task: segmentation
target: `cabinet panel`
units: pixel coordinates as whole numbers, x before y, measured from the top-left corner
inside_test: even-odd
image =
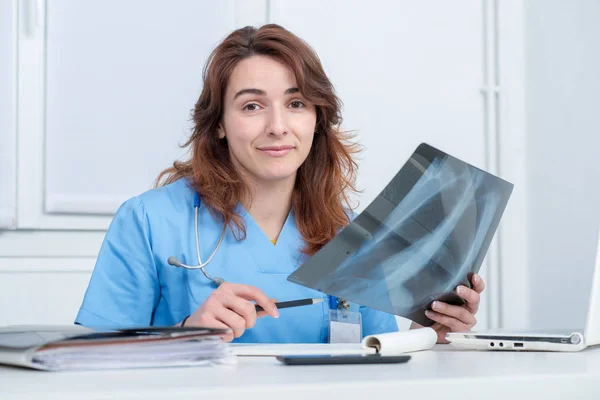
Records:
[[[15,83],[16,43],[16,14],[14,1],[0,1],[0,61],[0,110],[0,229],[16,227],[16,156],[15,103],[16,96]]]
[[[28,324],[39,325],[46,324],[53,325],[72,324],[80,306],[90,278],[94,263],[94,258],[0,258],[0,326]]]
[[[64,0],[48,1],[46,13],[46,37],[45,84],[46,90],[45,141],[45,212],[53,213],[110,214],[127,198],[151,188],[154,180],[161,170],[171,165],[174,160],[186,156],[177,145],[185,141],[190,131],[190,112],[201,90],[202,70],[205,60],[214,46],[235,27],[234,1],[120,1],[116,0],[76,2]]]

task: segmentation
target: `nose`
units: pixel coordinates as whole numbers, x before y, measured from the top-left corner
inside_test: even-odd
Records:
[[[267,134],[277,136],[282,136],[287,134],[289,130],[287,123],[285,110],[275,106],[271,108],[269,115],[269,119],[267,127]]]

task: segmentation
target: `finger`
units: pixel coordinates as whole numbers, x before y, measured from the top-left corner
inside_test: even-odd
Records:
[[[224,329],[228,331],[221,335],[222,340],[226,342],[231,342],[234,337],[233,331],[224,323],[213,318],[209,321],[203,322],[205,321],[200,321],[197,323],[190,318],[186,323],[186,327],[191,326],[197,326],[205,328],[209,328]]]
[[[480,294],[474,290],[470,289],[465,286],[458,286],[456,290],[457,294],[466,301],[466,306],[469,311],[474,314],[478,312],[480,301]]]
[[[456,332],[463,332],[470,331],[471,327],[467,325],[455,318],[443,314],[428,310],[426,310],[425,315],[430,319],[443,325],[448,327],[451,331]]]
[[[226,329],[228,331],[220,336],[224,342],[231,342],[234,338],[234,334],[232,330],[225,324],[222,322],[215,320],[214,321],[214,322],[210,324],[210,328]]]
[[[244,333],[246,324],[244,318],[238,314],[226,308],[221,308],[215,316],[216,319],[222,322],[230,328],[233,332],[233,336],[236,338],[240,337]]]
[[[482,293],[485,288],[485,283],[483,279],[480,275],[474,273],[471,279],[471,283],[473,287],[473,291],[474,290],[478,293]]]
[[[261,306],[268,314],[274,318],[279,318],[279,312],[273,301],[272,301],[259,289],[255,287],[247,285],[233,284],[229,284],[228,289],[238,296],[244,298],[244,299],[253,301],[257,304]]]
[[[264,311],[261,311],[257,313],[257,318],[265,317],[265,316],[269,315],[268,313]],[[273,303],[277,303],[279,301],[276,299],[272,298],[270,299]]]
[[[256,310],[254,304],[249,301],[237,296],[230,292],[224,292],[220,297],[221,304],[225,307],[231,310],[241,316],[245,321],[245,328],[247,329],[251,328],[255,325],[257,317]]]
[[[458,320],[463,324],[473,326],[476,322],[474,315],[465,308],[460,306],[451,305],[438,301],[434,301],[432,305],[432,309],[436,312],[440,314],[448,316]]]
[[[228,330],[229,331],[225,334],[220,335],[221,339],[225,342],[227,343],[232,342],[234,338],[233,331],[232,332],[229,328]],[[227,327],[224,324],[225,328]]]

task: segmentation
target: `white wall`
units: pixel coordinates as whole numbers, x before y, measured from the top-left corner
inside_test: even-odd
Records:
[[[526,2],[526,57],[528,134],[527,139],[527,170],[529,185],[528,225],[530,230],[529,243],[530,282],[531,322],[532,327],[583,327],[600,220],[600,48],[600,0],[531,0]]]
[[[529,297],[531,275],[528,261],[529,239],[528,223],[528,202],[527,162],[528,156],[525,99],[525,31],[524,1],[493,1],[497,11],[496,28],[498,33],[495,48],[497,68],[495,77],[497,117],[493,122],[497,127],[499,145],[497,155],[499,174],[515,185],[511,198],[502,219],[499,229],[501,236],[501,266],[498,277],[501,285],[497,294],[499,299],[498,316],[500,327],[521,329],[530,326],[531,307]]]

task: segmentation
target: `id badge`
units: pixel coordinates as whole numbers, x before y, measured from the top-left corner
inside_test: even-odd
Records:
[[[329,309],[329,343],[360,343],[362,338],[362,329],[361,316],[360,312],[353,312],[346,309]]]

